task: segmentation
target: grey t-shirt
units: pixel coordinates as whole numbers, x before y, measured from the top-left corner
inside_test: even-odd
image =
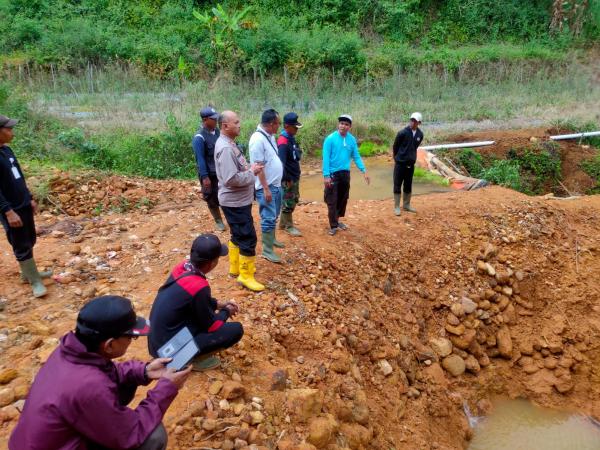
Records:
[[[252,204],[254,197],[254,190],[255,176],[251,170],[244,156],[235,143],[227,136],[221,135],[215,145],[215,153],[214,153],[216,172],[219,183],[218,197],[220,205],[230,207],[237,207],[246,206]]]

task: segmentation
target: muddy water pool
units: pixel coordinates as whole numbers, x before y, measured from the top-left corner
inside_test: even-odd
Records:
[[[351,178],[350,199],[359,200],[377,200],[393,198],[393,163],[381,158],[369,158],[364,160],[371,180],[370,186],[366,184],[362,175],[356,167],[352,166],[351,173]],[[302,176],[300,184],[300,196],[303,201],[323,201],[323,177],[321,172],[317,174]],[[413,195],[419,195],[440,192],[448,192],[452,190],[449,187],[429,182],[424,182],[416,178],[413,181]]]
[[[474,427],[474,436],[468,448],[470,450],[600,450],[600,427],[586,416],[538,407],[526,400],[497,400],[491,413],[488,417],[477,419],[477,423]]]

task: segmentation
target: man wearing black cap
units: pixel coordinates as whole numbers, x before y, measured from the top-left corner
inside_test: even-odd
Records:
[[[39,272],[33,257],[33,248],[36,242],[36,232],[34,218],[37,206],[26,184],[23,173],[15,155],[8,145],[14,137],[13,127],[17,124],[16,120],[0,115],[0,220],[5,230],[8,241],[11,245],[15,256],[20,266],[22,277],[31,284],[34,297],[41,297],[48,293],[41,279],[51,277],[52,272]]]
[[[225,227],[220,213],[218,197],[218,179],[216,173],[214,156],[215,144],[220,135],[220,131],[217,127],[218,112],[212,107],[205,107],[199,112],[202,120],[202,125],[192,140],[192,146],[194,151],[203,197],[207,204],[210,212],[215,221],[216,227],[218,231],[224,231]]]
[[[167,434],[161,422],[166,411],[189,375],[191,368],[177,372],[164,366],[170,359],[157,359],[149,363],[133,360],[114,364],[113,359],[123,356],[134,338],[148,334],[149,325],[144,318],[137,317],[130,300],[117,296],[103,296],[92,300],[79,311],[75,332],[70,332],[61,339],[60,345],[50,356],[38,373],[31,387],[22,413],[9,441],[9,450],[68,449],[80,450],[113,449],[166,450]],[[134,409],[125,406],[133,399],[138,386],[149,384],[151,380],[158,380],[156,386],[148,391],[145,399]]]
[[[333,236],[338,230],[346,230],[347,226],[339,221],[339,217],[344,217],[350,190],[350,167],[352,159],[363,174],[366,183],[370,184],[370,180],[359,153],[356,139],[350,132],[352,125],[352,117],[346,113],[338,117],[338,129],[324,139],[322,155],[323,157],[324,199],[328,206],[329,234]]]
[[[243,326],[237,322],[227,322],[228,319],[238,313],[238,306],[233,302],[220,302],[213,298],[206,275],[218,265],[219,257],[228,255],[228,247],[220,242],[215,234],[204,234],[197,237],[192,244],[189,261],[184,261],[177,265],[159,291],[154,301],[150,315],[152,327],[148,342],[150,355],[157,356],[160,348],[185,327],[188,328],[201,352],[194,360],[192,364],[194,370],[202,371],[217,368],[221,361],[212,354],[235,345],[243,337]]]
[[[277,142],[278,146],[278,153],[283,166],[282,187],[282,209],[279,227],[292,236],[301,236],[301,233],[294,225],[292,214],[299,200],[299,184],[301,172],[300,163],[302,152],[295,139],[296,134],[302,125],[298,120],[298,114],[291,112],[285,115],[283,119],[284,125],[284,129],[280,135]]]

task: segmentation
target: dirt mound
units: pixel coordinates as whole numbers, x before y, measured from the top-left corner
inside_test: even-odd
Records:
[[[523,150],[548,141],[550,135],[569,132],[564,130],[537,128],[532,129],[500,131],[496,130],[471,132],[458,134],[447,137],[447,142],[465,142],[485,140],[496,140],[496,145],[474,149],[480,154],[506,160],[511,150]],[[598,150],[582,144],[575,140],[567,141],[554,141],[560,151],[562,183],[562,194],[572,195],[585,193],[590,189],[596,186],[596,181],[581,169],[581,163],[592,158],[598,154]]]
[[[394,217],[391,201],[351,201],[347,219],[350,229],[333,237],[327,236],[325,204],[303,204],[295,215],[305,238],[281,237],[287,246],[282,266],[259,260],[257,278],[270,288],[259,295],[239,289],[228,276],[224,261],[210,276],[215,297],[237,299],[246,333],[240,344],[223,355],[224,369],[192,376],[165,417],[172,449],[224,448],[337,449],[349,448],[448,449],[464,448],[472,434],[462,408],[466,401],[476,413],[485,413],[491,395],[523,396],[547,406],[571,408],[600,416],[600,393],[597,370],[600,359],[600,240],[599,236],[600,196],[569,201],[534,198],[496,187],[467,191],[415,197],[418,214]],[[140,312],[148,314],[156,291],[172,266],[184,257],[195,234],[212,229],[207,209],[199,200],[192,208],[171,207],[148,214],[136,208],[127,214],[109,213],[94,218],[42,215],[39,226],[52,230],[40,238],[36,253],[42,265],[54,267],[62,282],[49,286],[49,298],[34,301],[25,285],[14,284],[18,274],[5,241],[1,241],[0,287],[2,324],[0,336],[0,423],[0,444],[4,443],[13,427],[32,378],[62,334],[72,328],[78,310],[88,297],[114,292],[131,297]],[[182,185],[144,182],[148,192],[178,192]],[[139,339],[131,346],[131,355],[147,359],[146,343]]]

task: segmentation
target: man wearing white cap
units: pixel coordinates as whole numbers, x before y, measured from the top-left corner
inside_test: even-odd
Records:
[[[365,180],[368,185],[370,180],[359,153],[357,142],[354,136],[349,132],[352,126],[352,116],[344,114],[338,117],[338,129],[327,137],[323,144],[323,172],[325,189],[324,198],[328,206],[329,234],[333,236],[340,230],[346,230],[347,226],[339,221],[339,217],[344,217],[350,190],[350,165],[352,159],[363,174]]]
[[[412,182],[417,155],[417,149],[423,139],[423,134],[419,127],[422,121],[422,115],[418,112],[414,112],[410,117],[410,121],[408,126],[398,132],[393,145],[393,154],[395,163],[394,172],[394,210],[396,216],[400,216],[401,212],[400,205],[400,197],[403,186],[404,199],[403,197],[403,210],[414,213],[417,211],[410,204],[411,200]]]

